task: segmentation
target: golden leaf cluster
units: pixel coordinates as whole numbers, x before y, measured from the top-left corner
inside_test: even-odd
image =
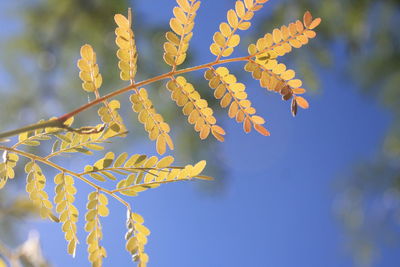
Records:
[[[68,243],[68,252],[74,256],[78,242],[77,233],[78,209],[73,205],[77,191],[73,181],[80,180],[96,190],[88,195],[85,230],[87,231],[88,257],[93,266],[100,267],[107,251],[100,245],[103,235],[100,219],[109,215],[107,195],[126,206],[128,212],[127,219],[126,249],[140,267],[145,267],[150,257],[143,251],[150,231],[143,224],[144,220],[140,215],[133,213],[129,203],[121,197],[137,196],[141,192],[158,187],[163,184],[194,179],[210,180],[214,179],[201,174],[207,164],[203,160],[193,165],[173,166],[174,158],[170,156],[161,157],[136,154],[130,156],[126,152],[116,155],[109,151],[91,165],[87,165],[81,174],[63,167],[49,160],[56,156],[77,153],[92,155],[94,151],[103,150],[106,143],[116,136],[126,137],[126,128],[119,113],[122,104],[117,100],[108,101],[113,97],[129,91],[134,91],[130,98],[133,111],[138,113],[138,119],[143,125],[150,139],[156,141],[156,149],[159,154],[164,154],[168,148],[173,151],[174,145],[170,135],[170,127],[156,110],[145,89],[140,87],[168,78],[166,87],[171,93],[171,97],[182,110],[188,121],[199,134],[201,139],[206,139],[210,134],[220,141],[224,141],[225,130],[218,125],[214,112],[193,85],[184,78],[182,74],[206,68],[205,76],[214,92],[214,97],[219,100],[222,108],[227,108],[229,117],[243,124],[243,129],[247,133],[254,129],[263,135],[268,136],[270,132],[264,127],[265,121],[256,111],[248,97],[245,85],[237,81],[236,77],[225,67],[215,67],[217,65],[240,61],[245,61],[245,70],[252,73],[253,78],[260,82],[261,87],[280,94],[284,100],[291,100],[292,115],[296,115],[298,107],[308,108],[308,102],[300,95],[306,92],[302,87],[302,81],[296,78],[296,72],[278,61],[279,57],[305,44],[316,35],[314,30],[321,22],[320,18],[314,19],[309,11],[304,14],[303,20],[273,30],[248,47],[249,55],[221,60],[221,57],[230,56],[240,40],[237,30],[247,30],[251,25],[250,21],[254,15],[268,0],[239,0],[235,2],[235,8],[228,11],[227,21],[220,24],[219,31],[214,34],[210,51],[218,57],[212,62],[184,69],[176,69],[186,60],[189,43],[193,35],[194,21],[201,1],[193,0],[177,0],[177,5],[173,11],[174,16],[170,21],[171,31],[166,33],[167,42],[164,43],[164,61],[172,67],[170,72],[136,83],[134,79],[138,69],[137,64],[138,55],[130,10],[127,17],[120,14],[115,15],[118,65],[121,79],[131,83],[127,86],[102,97],[99,90],[102,84],[102,79],[96,59],[96,54],[90,44],[83,45],[80,50],[81,57],[77,63],[84,91],[95,94],[96,99],[63,116],[8,132],[2,136],[9,137],[11,132],[20,133],[17,142],[11,147],[1,145],[0,149],[4,150],[3,160],[0,164],[0,189],[6,184],[7,180],[15,177],[14,169],[21,155],[31,160],[24,166],[27,177],[26,189],[30,198],[38,207],[42,217],[48,217],[54,221],[62,223],[62,230]],[[73,116],[100,102],[104,104],[97,110],[102,123],[96,126],[72,128]],[[53,205],[45,191],[46,179],[38,163],[54,168],[59,172],[54,178],[55,184],[55,208],[60,217],[58,218],[52,213]],[[48,140],[54,141],[50,153],[45,156],[36,155],[18,148],[18,146],[38,146]],[[108,185],[114,183],[110,190],[102,186],[98,182]]]
[[[174,17],[170,21],[170,26],[172,30],[166,33],[166,38],[168,41],[164,43],[164,61],[169,65],[175,67],[182,64],[186,58],[187,53],[186,53],[189,46],[189,42],[193,35],[192,31],[194,27],[194,20],[196,16],[196,13],[200,6],[200,2],[195,0],[177,0],[178,6],[173,8]]]
[[[8,151],[4,151],[3,154],[3,162],[0,163],[0,189],[2,189],[5,185],[8,179],[13,179],[15,176],[14,167],[16,166],[19,159],[18,155],[14,153],[9,153]]]
[[[35,205],[37,205],[40,210],[40,214],[43,219],[49,217],[53,220],[52,212],[53,204],[49,199],[48,194],[44,190],[46,183],[46,178],[41,169],[39,165],[33,161],[29,161],[25,166],[25,171],[27,174],[26,186],[26,190],[29,195],[29,197]]]
[[[265,63],[258,63],[255,61],[250,60],[245,66],[245,70],[251,72],[254,79],[260,80],[260,86],[269,90],[274,91],[281,94],[283,100],[288,100],[292,99],[291,111],[294,117],[297,113],[297,105],[305,109],[309,107],[308,102],[302,97],[296,95],[305,93],[307,91],[303,88],[299,88],[302,86],[302,81],[299,79],[294,79],[295,75],[294,71],[290,69],[286,69],[286,67],[283,63],[279,63],[274,59],[266,61]]]
[[[102,77],[99,71],[99,67],[96,61],[96,54],[93,49],[90,45],[87,44],[81,47],[81,59],[79,59],[77,65],[80,70],[79,76],[83,82],[82,85],[83,89],[88,92],[93,92],[97,98],[101,97],[100,96],[99,89],[102,84]],[[98,113],[102,121],[108,125],[109,127],[107,135],[112,136],[117,133],[121,133],[126,131],[123,121],[121,117],[117,111],[120,106],[119,101],[113,100],[111,104],[106,100],[103,101],[104,107],[99,108]]]
[[[147,89],[141,88],[136,94],[132,94],[130,98],[132,105],[132,109],[138,114],[138,118],[141,123],[145,126],[145,129],[148,133],[150,140],[156,140],[156,149],[159,154],[165,154],[167,145],[172,151],[174,149],[174,145],[172,140],[169,134],[170,130],[170,126],[165,122],[163,118],[155,109],[152,102],[148,97]]]
[[[90,92],[94,92],[100,88],[102,84],[102,77],[99,71],[99,67],[96,61],[96,55],[91,45],[85,44],[87,45],[82,46],[80,51],[81,57],[78,61],[77,65],[80,70],[79,76],[83,82],[82,87],[85,91]]]
[[[107,207],[108,201],[107,196],[97,191],[93,191],[88,195],[87,212],[85,216],[86,222],[85,229],[88,234],[86,241],[88,246],[88,258],[91,263],[93,267],[98,267],[102,266],[103,258],[107,256],[105,248],[100,245],[100,241],[101,241],[103,237],[102,228],[100,221],[100,217],[105,217],[109,215],[109,211]]]
[[[179,106],[183,107],[183,111],[184,115],[188,116],[188,122],[194,125],[194,129],[199,133],[201,139],[204,139],[208,137],[210,133],[219,141],[224,141],[225,132],[221,127],[216,124],[217,121],[213,114],[213,110],[208,106],[208,102],[204,99],[202,99],[200,95],[194,88],[192,84],[188,82],[183,76],[179,76],[172,79],[167,83],[167,87],[171,92],[171,97],[177,104]]]
[[[249,44],[248,51],[251,56],[257,56],[258,60],[267,60],[271,58],[275,58],[278,56],[283,56],[292,51],[292,47],[299,48],[308,43],[308,41],[316,36],[314,29],[320,24],[321,20],[320,18],[313,19],[311,14],[308,10],[303,17],[303,23],[299,20],[286,26],[285,25],[278,29],[279,28],[274,29],[272,33],[268,33],[263,37],[257,40],[256,44]]]
[[[268,136],[269,134],[268,130],[262,126],[265,122],[263,118],[255,114],[257,110],[252,105],[245,90],[245,85],[242,83],[238,83],[236,77],[232,74],[229,71],[226,67],[220,67],[216,69],[212,67],[205,72],[205,77],[209,82],[209,86],[214,89],[214,95],[216,99],[220,99],[220,104],[222,108],[228,108],[228,114],[230,118],[235,118],[238,123],[243,123],[243,128],[246,133],[249,133],[253,127],[257,131],[263,135]]]
[[[247,30],[251,25],[250,20],[254,17],[254,12],[259,10],[263,7],[261,6],[269,0],[241,0],[235,2],[235,9],[230,9],[227,13],[227,22],[221,23],[219,27],[219,31],[214,34],[213,39],[214,42],[211,44],[210,49],[211,53],[215,55],[219,58],[222,57],[226,57],[231,55],[234,49],[240,42],[240,36],[234,33],[238,30]]]
[[[132,256],[132,260],[139,263],[139,267],[145,267],[149,259],[148,254],[144,252],[144,247],[147,243],[147,236],[150,235],[150,230],[143,225],[144,221],[143,217],[141,215],[132,212],[128,209],[127,216],[127,220],[126,225],[128,230],[125,236],[126,242],[126,249]]]
[[[59,173],[54,177],[54,181],[56,185],[55,190],[55,194],[54,201],[56,204],[56,212],[60,214],[59,220],[62,224],[62,230],[65,234],[65,238],[68,243],[68,253],[75,256],[76,247],[79,242],[77,235],[77,226],[76,224],[78,220],[79,211],[73,204],[77,190],[74,184],[74,180],[72,176],[66,175],[63,173]]]
[[[116,14],[114,18],[115,21],[118,26],[115,31],[116,37],[116,43],[119,48],[117,52],[117,56],[119,60],[118,66],[120,70],[120,78],[125,81],[130,81],[133,83],[137,70],[137,61],[138,55],[135,42],[134,33],[131,27],[132,22],[131,17],[131,11],[129,8],[128,18],[120,14]]]

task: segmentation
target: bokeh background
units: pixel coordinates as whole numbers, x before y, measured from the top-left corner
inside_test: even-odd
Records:
[[[298,19],[307,10],[323,18],[317,38],[308,45],[284,57],[283,62],[295,69],[309,91],[307,97],[311,105],[310,110],[302,110],[296,118],[291,117],[289,103],[281,101],[280,96],[266,91],[244,71],[241,63],[229,67],[247,86],[250,97],[258,111],[267,121],[271,137],[263,137],[255,133],[245,134],[239,125],[227,117],[225,109],[219,111],[217,117],[228,133],[225,143],[198,140],[197,135],[176,106],[171,102],[163,81],[150,87],[151,95],[158,108],[172,126],[177,149],[172,153],[181,164],[201,159],[208,159],[207,174],[215,176],[215,182],[192,182],[167,185],[144,193],[130,200],[135,211],[143,215],[145,222],[152,232],[146,249],[150,256],[149,266],[299,266],[398,266],[400,262],[400,104],[400,33],[397,26],[400,22],[400,0],[272,0],[254,17],[252,29],[242,33],[242,42],[233,55],[246,54],[247,45],[274,28]],[[115,54],[113,14],[126,12],[132,6],[139,54],[139,81],[169,70],[162,60],[162,46],[175,0],[112,1],[104,0],[22,0],[0,2],[0,127],[2,131],[66,112],[87,102],[89,96],[81,90],[76,65],[81,44],[90,43],[96,50],[105,82],[102,94],[124,85],[119,80]],[[10,181],[0,193],[0,247],[14,249],[30,239],[23,249],[39,257],[36,239],[39,234],[42,256],[33,261],[38,266],[88,266],[82,218],[79,223],[80,243],[75,260],[67,255],[65,242],[59,225],[38,219],[24,192],[24,171],[19,169],[15,180]],[[187,66],[205,63],[214,60],[208,49],[213,34],[234,4],[233,0],[204,0],[198,13]],[[109,253],[104,266],[132,266],[129,254],[124,250],[125,210],[117,203],[111,202],[111,215],[103,220],[104,245]],[[128,138],[117,140],[108,148],[121,152],[155,154],[154,144],[149,141],[126,100],[122,95],[123,116],[129,130]],[[186,76],[215,107],[219,104],[212,100],[212,93],[199,72]],[[79,169],[96,158],[83,156],[78,159],[62,158],[57,161],[71,168]],[[95,109],[75,117],[79,125],[97,124],[96,113]],[[77,205],[83,216],[88,186],[79,183]],[[47,170],[50,190],[53,170]]]

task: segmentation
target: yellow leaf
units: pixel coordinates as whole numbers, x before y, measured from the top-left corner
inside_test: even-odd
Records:
[[[124,16],[120,14],[116,14],[114,17],[114,19],[117,25],[122,28],[128,28],[130,27],[128,19]]]
[[[237,14],[239,18],[242,18],[245,14],[245,7],[242,1],[236,1],[235,5],[235,9]]]
[[[174,161],[174,158],[171,156],[167,156],[163,158],[156,164],[157,168],[163,168],[171,166],[171,165]]]
[[[232,35],[228,42],[228,46],[232,47],[236,47],[240,42],[240,36],[238,34],[234,34],[233,37]]]
[[[229,37],[230,36],[232,31],[230,26],[226,23],[224,22],[220,24],[219,29],[220,27],[220,31],[225,37]]]
[[[156,147],[158,154],[162,155],[163,154],[166,152],[166,141],[164,137],[165,136],[159,135],[157,138],[156,143]]]
[[[88,60],[88,61],[92,61],[94,57],[94,53],[93,49],[90,45],[86,44],[82,46],[80,51],[81,55],[82,58]]]
[[[251,24],[250,22],[243,22],[238,25],[238,29],[242,30],[246,30],[250,28]]]
[[[262,117],[255,115],[251,117],[251,121],[252,120],[254,124],[264,124],[265,122],[265,121]]]
[[[313,29],[317,27],[321,22],[321,18],[317,18],[313,20],[308,28],[312,30]]]
[[[280,30],[278,29],[274,29],[272,34],[274,42],[277,43],[279,43],[282,39],[282,34]]]
[[[302,86],[302,81],[298,79],[295,79],[288,81],[288,85],[293,88],[297,88]]]
[[[227,19],[229,24],[232,28],[236,28],[238,25],[238,18],[234,10],[232,9],[230,9],[227,14]]]
[[[192,169],[191,168],[190,177],[194,177],[200,174],[204,169],[206,165],[206,161],[204,160],[201,161],[194,165]]]
[[[170,21],[170,26],[171,28],[176,34],[181,35],[184,33],[184,29],[182,24],[175,18],[172,18]]]

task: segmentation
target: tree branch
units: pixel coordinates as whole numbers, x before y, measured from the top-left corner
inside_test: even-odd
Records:
[[[14,136],[26,132],[38,129],[41,129],[49,127],[55,127],[68,130],[68,126],[64,125],[64,122],[70,118],[108,99],[113,98],[117,96],[139,87],[149,84],[177,75],[194,71],[208,68],[212,66],[233,62],[242,61],[246,61],[254,55],[248,55],[250,56],[239,57],[228,59],[222,60],[218,60],[204,64],[180,70],[176,70],[136,83],[130,85],[126,87],[119,89],[85,104],[78,108],[57,118],[23,127],[10,131],[0,133],[0,140],[9,137]]]

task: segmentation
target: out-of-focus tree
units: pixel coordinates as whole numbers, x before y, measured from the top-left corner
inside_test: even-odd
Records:
[[[361,163],[351,171],[341,181],[340,186],[336,187],[339,191],[337,201],[334,206],[340,220],[344,225],[350,241],[350,249],[354,256],[356,263],[362,266],[369,266],[379,260],[379,249],[400,240],[398,233],[400,220],[400,85],[400,33],[398,26],[400,19],[400,0],[377,1],[367,0],[298,0],[296,1],[284,1],[276,6],[272,13],[273,19],[278,24],[309,9],[315,14],[324,18],[320,31],[320,37],[317,41],[312,43],[313,49],[299,51],[292,58],[295,64],[305,73],[308,84],[317,88],[318,78],[313,76],[314,71],[307,71],[320,65],[337,70],[336,66],[341,66],[340,72],[343,76],[352,78],[361,88],[361,92],[378,99],[383,106],[392,112],[393,118],[391,126],[375,161]],[[336,58],[346,58],[346,62],[339,62],[335,57],[337,51],[343,49],[346,56],[341,56]],[[268,28],[263,23],[260,27],[260,32],[265,32]],[[271,16],[267,15],[266,19],[270,20]]]

